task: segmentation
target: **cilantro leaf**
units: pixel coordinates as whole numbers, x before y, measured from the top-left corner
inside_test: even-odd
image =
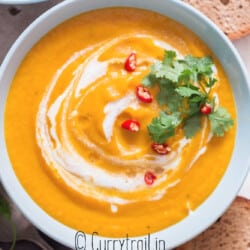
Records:
[[[164,78],[176,83],[178,82],[178,79],[184,69],[184,65],[178,61],[176,60],[172,62],[172,65],[166,64],[168,63],[163,63],[159,61],[152,65],[151,68],[151,74],[155,75],[156,78]]]
[[[186,66],[189,71],[189,81],[195,83],[199,83],[199,85],[205,84],[206,87],[210,87],[211,88],[215,82],[215,78],[212,78],[213,68],[213,63],[211,58],[209,57],[202,57],[200,58],[189,55],[184,58],[183,63],[187,65]],[[205,88],[202,85],[203,89]],[[186,72],[186,76],[187,78],[187,74]]]
[[[160,105],[168,104],[169,98],[173,93],[174,95],[174,88],[172,84],[170,83],[172,82],[168,82],[165,84],[159,84],[160,91],[159,92],[157,96],[157,100]]]
[[[202,97],[205,97],[203,93],[200,91],[196,89],[192,89],[191,87],[187,87],[183,86],[184,87],[179,87],[174,90],[180,95],[184,97],[192,97],[190,96],[194,95]]]
[[[177,82],[178,80],[178,75],[175,69],[170,66],[162,64],[160,61],[159,63],[155,63],[152,67],[152,73],[154,73],[157,78],[165,78],[170,80],[174,82]]]
[[[201,95],[196,95],[189,98],[189,105],[192,103],[199,103],[199,104],[203,102],[204,104],[205,102],[205,97]]]
[[[4,198],[0,196],[0,214],[8,220],[10,220],[11,216],[10,208],[7,202]]]
[[[189,55],[185,57],[185,62],[191,69],[199,74],[203,74],[209,76],[211,75],[213,71],[212,69],[213,63],[211,57],[202,57],[200,58]]]
[[[183,104],[183,97],[182,97],[179,95],[175,93],[170,94],[167,100],[167,106],[169,111],[172,112],[176,112],[180,111],[181,108]]]
[[[188,110],[187,114],[188,112],[188,116],[192,116],[196,114],[199,114],[200,112],[200,102],[191,102],[190,100]]]
[[[162,105],[166,104],[167,106],[168,111],[172,112],[176,112],[179,110],[183,103],[183,97],[178,94],[175,90],[175,85],[170,81],[165,79],[161,79],[159,82],[160,91],[159,92],[157,96],[157,100],[160,105]]]
[[[194,136],[201,128],[201,115],[199,114],[195,114],[197,115],[192,116],[185,120],[183,130],[184,128],[184,131],[186,138],[190,138]]]
[[[204,94],[200,91],[199,91],[197,87],[190,85],[192,86],[187,87],[185,86],[176,88],[175,91],[186,100],[186,105],[182,107],[183,113],[183,114],[187,114],[188,116],[192,116],[198,113],[198,114],[201,112],[199,112],[201,104],[201,103],[205,102],[206,98],[205,94]]]
[[[151,124],[148,125],[148,128],[149,134],[153,141],[157,143],[163,143],[167,140],[166,139],[174,135],[175,134],[175,130],[176,128],[181,122],[180,114],[177,112],[170,115],[167,115],[164,111],[160,112],[159,116],[153,119],[151,123]]]
[[[187,68],[188,69],[184,69],[179,76],[178,79],[179,84],[181,84],[182,83],[188,85],[186,84],[190,84],[190,82],[194,82],[195,79],[194,79],[192,70],[191,70]]]
[[[217,136],[223,136],[225,132],[229,130],[234,124],[234,120],[233,120],[228,112],[225,108],[221,107],[219,107],[216,111],[212,113],[208,116],[210,121],[212,133]]]
[[[164,52],[163,64],[171,66],[173,65],[173,62],[176,57],[176,53],[175,51],[167,50]]]
[[[152,87],[154,86],[156,82],[156,78],[155,75],[150,73],[151,74],[149,74],[145,77],[142,79],[142,84],[146,87]]]

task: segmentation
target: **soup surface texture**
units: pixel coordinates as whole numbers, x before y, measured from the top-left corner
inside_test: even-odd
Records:
[[[216,100],[228,110],[235,120],[236,114],[233,96],[230,85],[220,64],[206,45],[187,28],[161,15],[144,10],[129,8],[108,8],[85,13],[64,22],[44,36],[29,52],[19,67],[10,89],[7,101],[5,119],[5,130],[8,152],[16,174],[22,185],[35,202],[50,215],[64,224],[87,233],[98,232],[99,235],[119,237],[143,235],[165,228],[189,216],[213,191],[222,177],[230,160],[234,145],[236,125],[221,137],[211,136],[210,125],[206,116],[202,120],[202,129],[192,138],[186,139],[180,130],[166,142],[171,146],[171,152],[166,155],[159,155],[150,148],[152,143],[146,127],[161,109],[156,100],[157,86],[152,88],[153,101],[149,103],[140,102],[135,94],[135,88],[150,71],[150,67],[156,60],[162,60],[164,50],[174,50],[180,58],[190,54],[200,58],[207,55],[212,56],[215,66],[214,74],[218,80],[212,90]],[[134,132],[121,128],[121,124],[127,119],[135,119],[140,122],[140,131]],[[137,60],[136,70],[130,72],[124,68],[124,62],[130,53],[135,51]],[[154,173],[155,178],[151,184],[145,183],[145,176],[147,172]]]

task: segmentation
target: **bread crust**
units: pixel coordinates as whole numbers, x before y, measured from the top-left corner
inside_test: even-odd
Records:
[[[199,10],[213,21],[216,25],[220,27],[225,34],[232,40],[239,39],[249,34],[250,34],[250,0],[182,0]]]
[[[250,200],[242,197],[237,197],[222,217],[217,220],[214,224],[205,231],[192,240],[181,246],[175,249],[178,250],[250,250]]]

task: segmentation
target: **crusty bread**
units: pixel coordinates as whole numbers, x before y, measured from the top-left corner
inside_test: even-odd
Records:
[[[230,207],[222,217],[208,229],[192,240],[181,246],[175,250],[250,250],[250,200],[241,197],[237,197]]]
[[[208,17],[221,28],[228,37],[233,40],[238,39],[250,34],[250,0],[182,0],[187,3],[188,3],[205,14]]]

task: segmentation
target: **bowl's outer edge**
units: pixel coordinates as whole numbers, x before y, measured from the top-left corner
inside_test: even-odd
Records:
[[[102,7],[127,6],[149,9],[164,14],[182,23],[193,30],[201,37],[205,40],[208,45],[216,54],[224,66],[225,70],[230,77],[237,105],[238,117],[238,124],[235,150],[228,169],[221,181],[219,186],[207,200],[192,214],[185,219],[167,229],[151,235],[151,238],[156,238],[165,240],[169,249],[173,248],[190,239],[198,234],[214,222],[225,210],[231,203],[237,194],[247,174],[250,161],[247,150],[250,139],[250,133],[247,132],[250,125],[250,119],[248,116],[246,106],[250,104],[250,85],[247,79],[247,72],[241,59],[235,48],[226,36],[207,18],[202,14],[186,4],[178,0],[136,0],[67,0],[54,7],[46,12],[33,22],[21,35],[13,45],[9,51],[0,69],[0,117],[1,121],[0,126],[0,157],[1,161],[0,176],[2,182],[7,192],[23,213],[30,221],[42,231],[58,241],[72,248],[75,248],[75,237],[76,231],[58,222],[43,211],[28,195],[20,184],[11,166],[6,147],[4,137],[4,117],[5,103],[11,81],[20,63],[25,55],[34,44],[38,40],[51,29],[68,18],[83,12]],[[91,242],[91,235],[86,235],[86,249],[92,249]],[[95,241],[104,240],[102,237],[95,237]],[[134,237],[133,239],[143,239],[146,237]],[[211,216],[202,217],[205,213]],[[218,209],[213,210],[214,206]]]

